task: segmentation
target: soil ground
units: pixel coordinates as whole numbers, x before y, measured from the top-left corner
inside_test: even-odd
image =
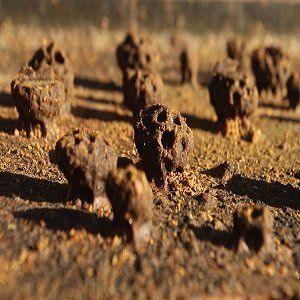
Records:
[[[75,93],[72,103],[72,114],[60,122],[60,136],[78,126],[99,129],[115,147],[119,156],[126,156],[137,162],[139,158],[133,141],[132,114],[122,105],[121,74],[115,59],[115,48],[122,40],[126,32],[108,32],[95,27],[44,30],[24,25],[13,26],[10,22],[4,22],[0,29],[0,248],[0,299],[58,299],[146,298],[159,299],[300,299],[300,113],[288,110],[286,101],[265,96],[260,99],[260,106],[251,118],[252,124],[263,132],[259,143],[251,143],[238,139],[223,137],[217,130],[215,113],[209,102],[207,84],[210,78],[210,71],[216,60],[225,57],[225,43],[230,34],[205,34],[198,36],[187,35],[187,39],[199,50],[199,87],[181,86],[178,53],[170,45],[170,32],[153,35],[152,39],[158,44],[162,58],[161,71],[168,95],[166,103],[179,110],[185,117],[194,134],[195,148],[188,175],[179,182],[175,181],[172,191],[162,191],[152,186],[154,197],[154,228],[153,237],[144,253],[137,252],[129,239],[128,233],[117,226],[109,213],[93,213],[90,206],[79,207],[67,199],[67,182],[55,163],[53,151],[56,142],[46,142],[39,138],[27,137],[15,130],[18,116],[10,91],[10,83],[17,71],[32,55],[44,39],[56,41],[68,54],[74,64],[75,74]],[[246,203],[266,205],[274,216],[274,252],[267,255],[259,255],[255,253],[237,254],[232,245],[233,213],[237,207]],[[289,54],[295,67],[300,67],[300,41],[295,35],[271,35],[264,32],[255,32],[247,38],[250,46],[255,47],[262,43],[281,45]],[[226,182],[219,180],[213,168],[226,161],[233,161],[238,167],[241,174]],[[205,192],[212,196],[209,201],[203,201],[201,194]]]

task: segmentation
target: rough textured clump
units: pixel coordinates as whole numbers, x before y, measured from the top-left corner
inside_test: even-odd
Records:
[[[41,135],[47,138],[51,138],[55,136],[56,132],[56,128],[54,123],[54,119],[61,111],[65,98],[64,86],[56,76],[53,71],[49,66],[46,66],[35,71],[30,67],[22,67],[17,74],[15,78],[11,83],[11,92],[14,98],[19,115],[19,119],[22,127],[26,130],[27,134]]]
[[[144,172],[137,169],[134,165],[130,165],[125,168],[120,168],[113,172],[109,175],[106,184],[106,188],[107,194],[112,205],[114,216],[114,220],[120,223],[125,222],[130,224],[132,229],[134,242],[138,249],[141,245],[150,238],[152,226],[152,215],[153,195],[148,181]]]
[[[118,64],[124,74],[127,68],[136,69],[140,69],[153,71],[157,71],[158,66],[159,62],[159,57],[158,53],[151,40],[146,36],[140,33],[135,33],[131,32],[127,34],[124,40],[117,48],[117,52],[116,52]]]
[[[258,105],[258,99],[255,87],[248,84],[247,78],[243,73],[238,71],[238,65],[236,60],[227,59],[217,64],[216,65],[213,70],[213,76],[209,86],[210,100],[216,112],[219,121],[223,121],[227,119],[233,119],[237,117],[243,118],[251,115]]]
[[[248,74],[250,73],[251,66],[250,57],[250,53],[246,42],[244,39],[236,38],[232,38],[227,41],[227,54],[229,58],[237,60],[239,64],[239,69],[245,73]]]
[[[290,105],[290,108],[297,110],[299,110],[300,108],[300,70],[296,71],[294,71],[287,82],[287,97],[289,101]]]
[[[136,146],[142,160],[143,165],[149,179],[153,179],[157,186],[162,187],[166,187],[167,183],[167,177],[172,171],[181,172],[184,170],[188,163],[193,151],[194,142],[193,141],[193,134],[191,130],[187,125],[184,118],[180,114],[178,111],[164,104],[155,104],[147,106],[141,111],[134,124],[135,137],[134,137]]]
[[[286,96],[286,84],[289,77],[291,73],[291,69],[290,60],[288,56],[281,48],[272,46],[273,47],[262,47],[255,50],[252,54],[252,69],[256,79],[256,83],[259,93],[263,91],[270,91],[274,95]]]
[[[239,71],[238,70],[238,62],[235,60],[227,59],[218,63],[217,63],[213,70],[213,75],[209,87],[210,101],[216,112],[221,129],[224,135],[230,135],[231,127],[241,127],[241,129],[237,129],[238,132],[247,127],[247,117],[251,115],[257,107],[258,103],[258,97],[256,88],[248,80],[245,74]],[[230,125],[233,119],[234,126]]]
[[[234,224],[233,235],[236,248],[237,252],[243,252],[252,251],[265,253],[273,251],[273,218],[272,214],[267,207],[262,206],[258,205],[245,205],[237,208],[234,214]]]
[[[196,51],[190,46],[186,45],[186,46],[182,48],[180,55],[181,75],[181,84],[188,83],[190,83],[195,86],[197,85],[198,62],[198,59]]]
[[[70,104],[73,92],[74,86],[74,73],[71,61],[69,59],[63,50],[59,49],[56,44],[53,42],[48,44],[44,44],[41,48],[36,51],[33,56],[27,64],[35,70],[37,70],[41,67],[45,65],[50,65],[63,83],[65,88],[65,101],[64,105],[62,109],[62,113],[66,113],[70,112],[71,105]]]
[[[138,115],[139,111],[147,105],[158,103],[162,103],[165,101],[166,95],[164,90],[163,81],[160,75],[154,72],[142,70],[137,70],[127,69],[127,79],[124,90],[124,102],[133,112],[135,117]]]
[[[56,158],[59,167],[64,174],[68,181],[69,191],[69,195],[74,199],[78,198],[89,203],[93,203],[94,209],[104,206],[108,203],[108,201],[105,190],[105,181],[109,173],[117,168],[117,162],[118,158],[116,153],[112,146],[107,141],[101,132],[92,132],[85,129],[77,129],[66,135],[59,140],[56,145]]]

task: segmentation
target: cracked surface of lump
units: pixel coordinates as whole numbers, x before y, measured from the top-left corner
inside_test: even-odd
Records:
[[[78,198],[88,203],[93,203],[93,208],[96,209],[100,207],[104,207],[108,202],[105,190],[105,181],[109,173],[117,168],[117,163],[118,157],[113,147],[106,140],[102,133],[95,131],[90,131],[85,128],[81,129],[77,129],[62,137],[56,144],[56,158],[58,166],[65,176],[68,182],[69,192],[70,199],[74,199]]]
[[[286,96],[286,83],[290,76],[291,72],[291,65],[289,57],[280,47],[270,46],[272,47],[261,47],[253,51],[251,60],[252,68],[256,81],[256,85],[260,94],[263,91],[270,91],[273,95],[277,95]]]
[[[209,87],[210,101],[214,108],[217,115],[219,124],[226,129],[228,127],[233,127],[226,124],[230,120],[236,120],[237,118],[242,120],[250,116],[258,106],[258,96],[256,87],[249,82],[246,75],[238,70],[238,62],[228,58],[216,64],[213,70],[213,75]],[[245,127],[243,124],[248,122],[242,121],[241,125]],[[227,135],[227,130],[223,134]]]
[[[124,40],[117,48],[116,55],[118,64],[124,75],[127,68],[136,69],[141,69],[151,71],[157,71],[158,69],[160,59],[158,52],[149,37],[141,33],[129,32]]]
[[[166,96],[164,89],[163,81],[160,75],[154,72],[142,70],[138,70],[126,69],[127,75],[126,74],[127,79],[124,90],[124,104],[128,106],[133,112],[136,118],[141,109],[148,105],[158,103],[164,103]]]
[[[106,182],[106,188],[107,194],[112,205],[114,216],[114,220],[121,223],[125,221],[131,226],[132,230],[134,243],[137,248],[139,248],[151,237],[152,222],[153,212],[152,214],[153,198],[152,191],[146,176],[144,172],[139,170],[134,165],[130,165],[125,168],[120,168],[115,171],[110,173]]]
[[[247,74],[249,74],[251,69],[251,61],[250,52],[248,48],[247,42],[243,39],[239,38],[232,38],[227,41],[227,46],[226,44],[227,50],[227,54],[229,58],[237,60],[239,64],[238,68],[242,71]]]
[[[186,123],[185,118],[176,110],[167,105],[161,104],[153,104],[145,107],[139,114],[134,124],[134,136],[136,147],[141,158],[145,172],[150,180],[153,180],[158,187],[167,188],[167,178],[170,172],[182,172],[187,166],[193,151],[194,144],[193,133]]]
[[[237,208],[234,214],[234,222],[233,237],[237,252],[245,252],[252,251],[260,253],[268,253],[273,251],[273,216],[267,207],[259,205],[253,205],[247,204]]]
[[[14,80],[11,83],[11,92],[15,101],[17,110],[19,114],[19,118],[22,128],[26,130],[27,134],[41,135],[46,138],[50,139],[55,137],[57,129],[55,125],[54,119],[61,111],[65,98],[64,86],[49,66],[46,66],[35,71],[30,67],[21,67]]]
[[[74,87],[74,73],[72,63],[63,50],[59,49],[55,43],[51,42],[52,43],[46,44],[46,43],[39,49],[34,53],[33,57],[29,60],[28,65],[31,66],[34,70],[38,70],[40,68],[45,65],[50,65],[63,83],[65,90],[65,102],[62,109],[61,113],[69,113],[71,109],[71,101],[73,93]]]
[[[298,71],[294,71],[287,82],[287,99],[288,99],[290,104],[290,108],[297,110],[300,110],[300,70],[296,70]]]

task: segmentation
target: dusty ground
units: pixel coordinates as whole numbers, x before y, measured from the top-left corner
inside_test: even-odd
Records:
[[[255,144],[240,140],[221,137],[217,132],[215,113],[209,103],[207,85],[211,67],[217,59],[225,56],[225,44],[228,34],[188,37],[199,50],[199,87],[180,86],[179,66],[176,52],[169,45],[170,33],[153,36],[162,53],[162,72],[168,95],[167,103],[181,111],[194,133],[195,149],[190,167],[195,179],[174,186],[171,192],[161,191],[152,186],[154,194],[154,235],[144,254],[137,253],[127,238],[127,234],[115,226],[111,219],[91,212],[88,207],[80,208],[67,201],[67,185],[63,174],[58,170],[52,153],[55,143],[45,143],[42,139],[24,137],[15,130],[18,116],[10,91],[9,84],[19,67],[28,60],[44,38],[55,41],[67,51],[74,65],[76,76],[75,96],[72,103],[72,115],[61,122],[61,134],[81,125],[101,130],[115,147],[119,155],[138,161],[138,155],[134,145],[131,112],[122,107],[121,76],[113,53],[126,32],[102,32],[95,28],[47,30],[4,23],[0,29],[0,183],[0,299],[57,299],[123,298],[238,299],[300,299],[300,115],[287,109],[287,103],[281,99],[264,98],[250,121],[263,132],[261,142]],[[274,216],[274,252],[266,256],[254,254],[236,254],[232,246],[233,213],[237,206],[246,203],[259,203],[268,207]],[[289,53],[295,66],[300,66],[300,43],[296,36],[275,36],[255,31],[248,39],[252,48],[261,43],[282,45]],[[241,175],[224,183],[214,175],[213,168],[225,161],[232,161],[239,167]],[[206,202],[202,200],[203,191],[214,197]]]

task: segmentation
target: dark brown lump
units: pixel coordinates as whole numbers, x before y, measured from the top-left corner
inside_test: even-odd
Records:
[[[79,198],[82,200],[93,204],[94,209],[105,206],[108,202],[105,190],[105,181],[109,173],[117,168],[117,163],[118,157],[113,147],[106,140],[102,133],[91,131],[85,128],[81,129],[77,129],[62,137],[56,144],[56,157],[58,166],[65,176],[68,181],[69,191],[69,196],[73,199]]]
[[[250,83],[246,75],[238,70],[238,61],[227,58],[224,61],[217,63],[213,70],[213,75],[209,87],[210,101],[216,112],[221,129],[224,135],[231,135],[231,127],[238,127],[237,128],[237,132],[241,134],[241,136],[249,136],[249,131],[253,130],[249,126],[248,118],[254,111],[257,107],[258,103],[258,97],[256,87]],[[234,122],[234,126],[230,124]]]
[[[194,144],[192,131],[187,125],[185,120],[178,111],[164,104],[154,104],[145,107],[139,114],[134,124],[135,144],[142,161],[144,169],[149,179],[154,181],[157,186],[166,188],[168,175],[172,172],[182,172],[187,166],[190,158],[193,152],[193,148]]]
[[[291,73],[291,66],[289,56],[279,47],[272,46],[270,47],[261,47],[253,51],[251,60],[252,68],[254,75],[255,75],[256,83],[259,93],[263,91],[270,91],[273,95],[277,95],[286,96],[286,84],[289,77]]]
[[[242,252],[253,251],[261,253],[267,253],[273,251],[273,216],[267,207],[262,206],[258,205],[244,205],[237,208],[234,214],[234,225],[233,234],[235,245],[237,252]]]
[[[135,117],[138,115],[139,111],[147,105],[158,103],[164,103],[166,96],[164,89],[163,81],[160,75],[154,72],[142,70],[138,70],[126,69],[126,76],[127,80],[124,89],[124,104],[128,106],[133,112]]]
[[[158,71],[159,57],[158,52],[149,37],[140,33],[135,33],[131,32],[127,34],[124,40],[117,48],[116,54],[117,58],[118,64],[124,75],[127,68],[136,69],[140,69],[154,71]]]
[[[64,105],[62,109],[62,113],[66,113],[70,112],[71,106],[71,101],[74,88],[74,73],[72,63],[63,50],[58,48],[56,44],[53,42],[48,44],[44,44],[41,48],[36,51],[33,56],[28,63],[34,70],[38,70],[40,68],[45,65],[50,65],[63,83],[65,88],[65,93],[66,97]]]
[[[27,134],[42,135],[42,136],[50,139],[55,137],[57,129],[54,122],[54,118],[59,114],[62,108],[65,98],[64,86],[54,73],[51,67],[46,66],[35,71],[30,67],[22,67],[17,74],[15,78],[11,83],[11,92],[15,101],[17,109],[19,114],[19,118],[22,128],[26,130]]]
[[[243,73],[238,71],[238,64],[236,60],[227,59],[217,64],[216,65],[213,70],[213,76],[209,86],[210,100],[215,109],[219,121],[223,121],[227,119],[233,119],[237,117],[243,118],[251,115],[258,105],[258,99],[255,87],[249,84],[247,78]]]
[[[239,64],[239,69],[244,72],[244,73],[249,74],[251,69],[251,58],[247,43],[244,39],[234,37],[236,38],[229,39],[227,42],[227,54],[229,58],[237,60]]]
[[[121,168],[109,174],[106,184],[106,191],[112,206],[115,221],[120,223],[125,222],[131,225],[133,235],[133,239],[136,246],[138,248],[146,242],[151,236],[152,224],[152,218],[153,194],[144,172],[137,169],[134,165],[130,165],[125,168]]]
[[[293,72],[287,82],[287,99],[288,99],[290,104],[290,108],[297,110],[299,110],[300,108],[300,70],[298,70]]]

